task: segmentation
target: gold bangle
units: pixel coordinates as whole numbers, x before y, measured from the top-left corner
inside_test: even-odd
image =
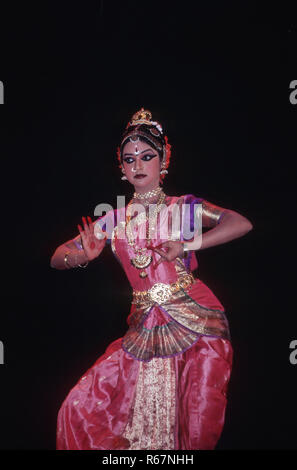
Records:
[[[83,265],[79,264],[77,265],[82,268],[86,268],[89,263],[89,261],[85,261],[87,262]]]
[[[76,261],[77,267],[84,268],[86,268],[89,263],[88,259],[84,264],[82,264],[78,263],[77,261],[77,257],[78,253],[76,253]],[[78,250],[81,251],[83,250]]]
[[[64,262],[67,268],[72,268],[72,267],[68,262],[68,257],[70,253],[71,252],[66,252],[64,258]]]
[[[190,251],[189,248],[188,249],[185,245],[185,243],[183,243],[183,258],[187,258],[188,256],[188,252]]]
[[[64,258],[64,262],[68,269],[69,267],[70,269],[76,267],[86,268],[89,263],[89,261],[86,261],[85,264],[79,264],[77,261],[77,253],[75,253],[75,266],[71,266],[68,261],[68,257],[70,253],[71,252],[66,252]]]

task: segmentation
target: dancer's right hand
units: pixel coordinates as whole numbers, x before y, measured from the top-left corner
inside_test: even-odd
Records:
[[[88,260],[90,261],[98,257],[102,251],[105,245],[106,239],[106,233],[103,239],[98,239],[94,234],[94,225],[90,217],[88,215],[88,224],[85,217],[82,217],[83,224],[84,230],[78,223],[78,229],[81,237],[83,249]]]

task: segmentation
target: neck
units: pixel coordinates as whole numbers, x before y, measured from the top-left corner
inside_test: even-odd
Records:
[[[144,187],[141,186],[139,187],[135,185],[134,184],[134,189],[135,193],[141,194],[145,194],[151,191],[155,190],[160,187],[159,183],[159,179],[158,181],[153,182],[149,185]]]

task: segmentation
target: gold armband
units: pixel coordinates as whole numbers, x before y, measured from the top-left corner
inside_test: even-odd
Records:
[[[213,204],[203,199],[202,204],[202,225],[206,227],[212,227],[216,226],[219,222],[221,217],[225,211],[227,210],[223,208]]]

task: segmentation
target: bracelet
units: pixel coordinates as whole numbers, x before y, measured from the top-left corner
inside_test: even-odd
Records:
[[[68,257],[70,253],[71,252],[66,252],[64,258],[64,262],[66,266],[68,269],[72,268],[72,267],[68,262]]]
[[[89,263],[88,259],[84,264],[81,264],[77,263],[77,254],[76,252],[76,256],[75,260],[76,258],[76,263],[78,267],[82,268],[86,268]]]
[[[83,265],[79,264],[77,265],[82,268],[86,268],[89,263],[89,261],[85,261],[87,262]]]
[[[68,261],[68,257],[70,253],[71,252],[66,252],[64,257],[64,261],[65,265],[69,268],[79,267],[84,268],[86,268],[89,263],[89,261],[86,261],[85,264],[79,264],[77,261],[77,252],[75,255],[75,266],[71,266]]]
[[[185,243],[183,243],[183,258],[187,258],[189,253],[188,252],[190,251],[189,248],[188,249],[185,245]]]

